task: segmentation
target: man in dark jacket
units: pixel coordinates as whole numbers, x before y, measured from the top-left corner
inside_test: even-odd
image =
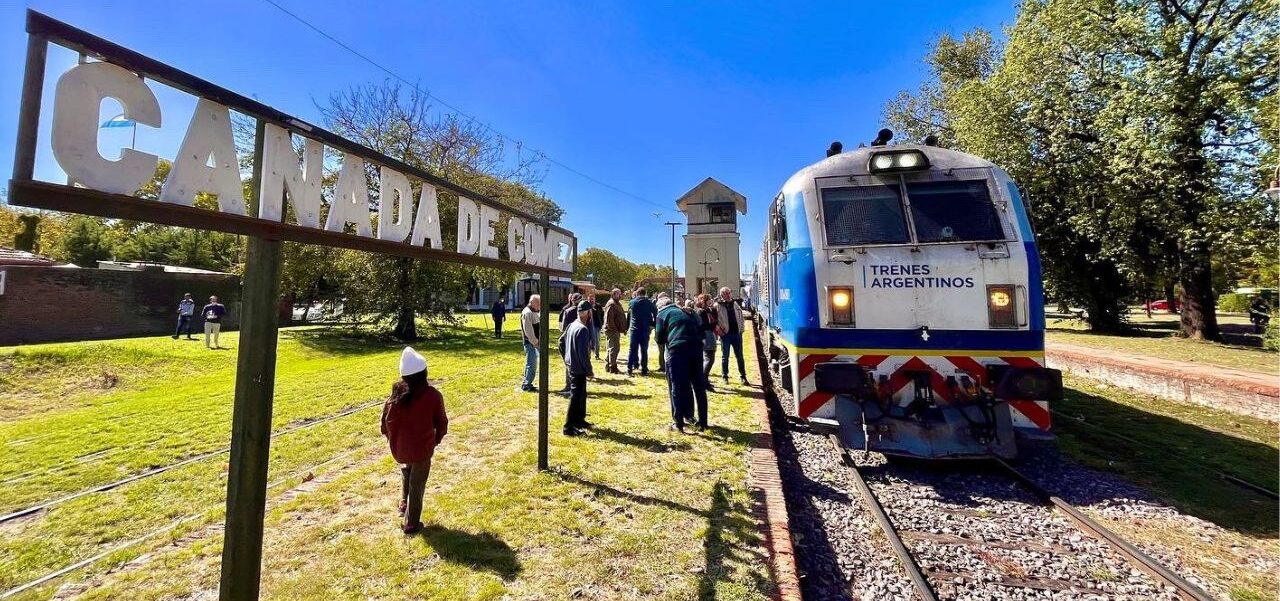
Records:
[[[562,342],[565,334],[574,321],[578,320],[578,314],[577,307],[582,295],[576,292],[570,294],[567,298],[567,302],[562,308],[559,315],[559,324],[561,332],[560,339]],[[557,392],[563,396],[569,396],[570,392],[570,374],[566,370],[565,377],[565,382],[563,388]]]
[[[647,297],[645,288],[641,287],[634,292],[629,308],[630,319],[629,328],[629,336],[630,340],[627,375],[631,376],[636,368],[640,369],[642,376],[648,375],[647,353],[650,333],[653,327],[656,316],[656,308],[652,301]]]
[[[698,319],[691,311],[686,311],[679,306],[664,299],[664,306],[657,315],[656,336],[658,343],[666,346],[667,374],[673,423],[672,428],[684,433],[685,421],[694,422],[694,402],[696,398],[698,413],[697,425],[701,431],[707,428],[707,404],[706,389],[701,367],[701,351],[704,339]]]
[[[590,355],[592,329],[590,324],[592,308],[590,301],[581,301],[577,307],[578,318],[569,324],[563,336],[563,357],[570,380],[570,399],[562,434],[569,436],[575,436],[581,433],[581,429],[589,428],[593,425],[586,421],[586,406],[587,400],[586,379],[594,376]]]
[[[495,301],[491,307],[491,315],[493,319],[495,331],[495,338],[502,339],[502,325],[506,315],[505,298],[501,297]]]

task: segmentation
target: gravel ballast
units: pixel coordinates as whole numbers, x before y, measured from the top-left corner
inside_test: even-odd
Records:
[[[853,451],[852,456],[941,599],[1178,599],[1175,591],[1133,567],[1107,545],[1088,536],[1062,514],[1044,504],[1011,477],[976,464],[886,461],[881,454]],[[782,414],[792,401],[784,392],[771,402],[771,418],[803,591],[806,599],[918,599],[915,589],[853,486],[853,476],[827,437],[810,431],[805,424]],[[1123,518],[1178,517],[1178,511],[1157,502],[1127,483],[1067,461],[1050,445],[1025,448],[1019,470],[1071,503]],[[1181,567],[1170,553],[1137,545],[1168,568],[1220,598],[1227,597]],[[1203,527],[1203,520],[1183,515],[1190,526]]]

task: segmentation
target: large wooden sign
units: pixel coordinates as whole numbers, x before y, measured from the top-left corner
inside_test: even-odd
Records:
[[[40,14],[28,12],[28,33],[85,54],[89,59],[59,74],[54,92],[50,142],[56,162],[67,175],[67,184],[33,181],[32,176],[37,137],[34,127],[20,132],[10,199],[12,204],[409,256],[437,259],[516,270],[570,275],[574,267],[577,241],[569,231],[303,121]],[[156,202],[132,196],[152,178],[161,156],[127,147],[114,159],[100,155],[98,138],[101,104],[108,98],[120,103],[124,117],[142,126],[160,127],[167,118],[145,77],[196,95],[197,102],[176,156]],[[259,119],[261,172],[255,183],[258,202],[247,210],[231,124],[231,110]],[[336,183],[326,206],[322,188],[326,150],[340,156]],[[38,119],[42,99],[23,97],[22,120]],[[217,211],[193,206],[198,193],[217,196]],[[454,223],[441,222],[440,202],[457,203]],[[44,48],[42,43],[38,65],[28,64],[27,77],[44,77]],[[370,198],[369,172],[378,173],[377,198]],[[452,248],[444,248],[443,231],[457,232]],[[300,138],[301,158],[295,148],[295,138]]]
[[[28,43],[13,174],[8,199],[16,205],[247,235],[242,315],[236,376],[225,527],[219,594],[223,601],[256,600],[259,591],[275,368],[282,241],[295,241],[404,256],[542,273],[541,296],[549,298],[551,275],[571,275],[576,257],[576,240],[571,232],[235,93],[33,11],[27,11]],[[160,127],[166,117],[146,78],[197,96],[196,107],[157,201],[133,196],[154,175],[160,157],[129,147],[112,160],[99,154],[98,119],[104,98],[120,102],[126,118],[145,126]],[[50,145],[68,183],[53,183],[33,180],[48,44],[55,43],[82,54],[80,63],[59,75],[54,92]],[[537,468],[548,469],[549,322],[545,317],[540,324]],[[233,110],[256,119],[254,160],[248,200],[245,196],[230,123]],[[340,155],[336,182],[326,202],[322,182],[326,149]],[[456,222],[442,223],[440,202],[456,202]],[[194,206],[198,193],[216,196],[217,210]],[[377,199],[371,198],[367,173],[377,173]],[[454,248],[444,248],[446,227],[456,232]],[[300,138],[301,154],[295,150],[294,136]],[[377,201],[376,226],[371,207]]]

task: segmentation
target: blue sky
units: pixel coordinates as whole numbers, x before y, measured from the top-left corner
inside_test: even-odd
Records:
[[[925,74],[922,58],[933,36],[983,26],[997,30],[1014,19],[1014,0],[790,3],[710,2],[379,2],[371,3],[277,0],[281,5],[496,130],[597,179],[649,201],[641,202],[550,164],[542,188],[566,209],[564,224],[578,235],[580,248],[601,246],[637,262],[670,262],[670,230],[660,223],[679,217],[673,201],[708,175],[746,195],[750,212],[741,219],[744,271],[755,258],[769,201],[790,174],[821,157],[832,139],[852,147],[875,136],[884,102],[903,89],[913,88]],[[387,76],[261,0],[180,3],[127,1],[63,2],[43,0],[26,5],[0,2],[0,165],[11,165],[25,48],[24,11],[27,6],[302,118],[319,122],[315,104],[335,91]],[[172,158],[195,101],[176,91],[160,92],[164,127],[139,129],[138,149]],[[47,85],[75,60],[73,53],[51,51]],[[60,173],[43,146],[36,177],[55,180]],[[102,147],[129,143],[127,129],[104,130]]]

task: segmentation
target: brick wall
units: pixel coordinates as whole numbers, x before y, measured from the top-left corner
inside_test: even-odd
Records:
[[[1172,370],[1151,364],[1137,364],[1108,357],[1104,353],[1092,354],[1050,348],[1046,349],[1047,365],[1081,377],[1088,378],[1172,401],[1197,404],[1272,421],[1280,421],[1280,390],[1273,377],[1270,384],[1259,385],[1228,378]]]
[[[139,272],[33,266],[0,266],[5,278],[3,293],[0,297],[0,346],[58,341],[161,335],[171,335],[176,325],[178,303],[186,292],[192,293],[198,312],[210,295],[217,295],[228,311],[223,320],[223,329],[237,329],[240,312],[241,285],[238,276],[145,271]],[[193,320],[193,332],[202,332],[202,323],[197,315]]]

